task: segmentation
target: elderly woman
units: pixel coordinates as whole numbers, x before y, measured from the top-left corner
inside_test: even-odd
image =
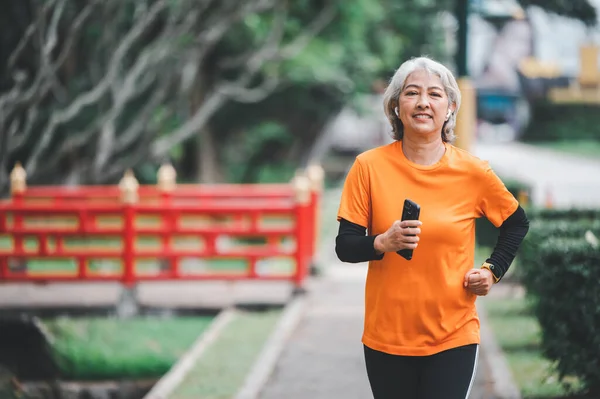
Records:
[[[384,109],[393,130],[395,142],[362,153],[357,157],[346,178],[337,217],[340,224],[336,244],[336,254],[344,262],[369,262],[366,285],[364,333],[362,339],[368,376],[375,399],[460,399],[467,398],[475,375],[479,340],[479,322],[475,305],[476,295],[486,295],[507,271],[528,229],[528,222],[524,211],[487,163],[452,145],[461,96],[455,78],[445,66],[423,56],[403,63],[394,75],[384,95]],[[479,267],[474,268],[475,219],[486,216],[500,231],[498,242],[489,258]],[[420,205],[420,220],[400,220],[404,201],[408,198]],[[413,257],[409,261],[396,252],[413,249]]]

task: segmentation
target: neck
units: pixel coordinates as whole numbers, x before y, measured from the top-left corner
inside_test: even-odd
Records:
[[[406,135],[405,132],[402,142],[402,149],[404,154],[407,159],[414,163],[422,165],[432,165],[436,163],[441,159],[445,152],[445,147],[441,138],[441,136],[431,139],[422,138],[416,139]]]

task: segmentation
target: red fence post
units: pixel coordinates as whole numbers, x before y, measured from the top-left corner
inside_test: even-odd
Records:
[[[7,277],[8,271],[8,264],[7,257],[5,256],[0,256],[0,281],[5,279]],[[0,211],[0,233],[5,233],[7,229],[6,220],[6,212],[2,211]]]
[[[27,174],[20,162],[17,161],[10,174],[10,187],[13,204],[18,205],[24,205],[24,195],[27,188],[26,178]],[[19,234],[13,234],[13,251],[23,255],[25,250],[24,245],[24,239],[22,234],[18,233]],[[18,230],[22,230],[24,226],[24,216],[19,208],[13,215],[13,229]],[[6,275],[10,274],[8,268],[9,266],[7,261],[6,265],[2,264],[2,268],[6,270]],[[19,263],[25,262],[24,258],[20,258]]]
[[[163,164],[159,169],[157,175],[157,183],[158,189],[161,194],[163,208],[161,213],[162,217],[161,223],[163,226],[163,232],[161,237],[162,251],[168,254],[172,254],[172,240],[176,225],[175,215],[172,211],[172,204],[173,192],[176,188],[176,171],[171,164]],[[179,278],[179,258],[167,257],[166,259],[168,270],[172,277]],[[165,272],[161,264],[161,272]]]
[[[134,272],[135,260],[135,205],[139,199],[138,188],[139,190],[139,184],[131,170],[127,170],[119,185],[121,192],[121,199],[123,203],[123,264],[123,283],[128,288],[134,286],[136,281]]]
[[[303,176],[296,176],[294,179],[296,222],[295,220],[296,230],[296,271],[294,277],[295,292],[302,292],[304,280],[307,274],[308,267],[308,263],[310,259],[310,242],[312,235],[312,224],[310,221],[310,206],[311,199],[310,186],[310,182],[308,178]]]

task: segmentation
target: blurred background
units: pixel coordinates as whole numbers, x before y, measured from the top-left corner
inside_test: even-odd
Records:
[[[286,183],[310,164],[323,166],[326,191],[322,200],[321,245],[329,249],[337,227],[334,221],[340,186],[355,155],[391,141],[391,130],[382,111],[382,93],[398,65],[411,57],[427,55],[447,65],[459,80],[464,99],[459,117],[457,145],[489,161],[527,211],[533,224],[521,253],[494,297],[481,300],[522,398],[599,397],[600,387],[600,317],[598,236],[600,232],[600,31],[597,25],[600,0],[13,0],[4,0],[0,9],[0,197],[10,201],[11,173],[19,163],[25,168],[27,184],[65,186],[114,185],[131,169],[141,185],[155,185],[160,165],[173,164],[179,183]],[[73,380],[149,379],[137,390],[147,392],[212,321],[213,315],[167,322],[163,319],[116,320],[105,318],[45,319],[47,336],[29,324],[40,341],[34,355],[53,350],[61,360],[49,374]],[[259,349],[280,316],[276,312],[239,318],[232,329],[252,333],[248,336],[232,334],[197,367],[210,387],[175,397],[214,398],[234,397],[257,352],[245,356],[246,367],[230,368],[249,344]],[[496,242],[497,232],[483,219],[477,229],[477,258],[482,261]],[[5,374],[0,366],[0,389],[18,397],[13,369]],[[9,344],[25,335],[5,336],[6,347],[0,347],[0,360],[24,357]],[[483,371],[477,398],[487,398],[484,387],[493,373]],[[0,235],[0,249],[10,248],[12,237]],[[50,350],[44,337],[54,336]],[[41,297],[51,305],[54,294]],[[192,378],[187,384],[195,387],[199,381]],[[22,296],[18,290],[4,298]],[[34,356],[31,364],[43,364]]]
[[[413,56],[428,55],[448,65],[460,77],[469,76],[476,92],[476,127],[465,134],[467,147],[475,138],[490,141],[543,141],[563,139],[568,121],[553,125],[558,98],[550,92],[555,88],[566,88],[579,79],[593,85],[597,80],[597,38],[595,0],[574,2],[522,0],[427,1],[423,0],[281,1],[92,1],[58,0],[54,1],[6,1],[1,14],[0,71],[0,193],[8,193],[8,174],[17,160],[25,166],[30,183],[77,185],[116,182],[127,168],[133,168],[143,182],[154,180],[159,163],[172,161],[183,180],[193,182],[251,182],[287,179],[297,167],[312,160],[325,163],[331,172],[345,170],[331,154],[357,153],[390,140],[389,129],[382,115],[380,94],[399,63]],[[566,108],[582,128],[568,138],[596,142],[594,114],[581,104]]]

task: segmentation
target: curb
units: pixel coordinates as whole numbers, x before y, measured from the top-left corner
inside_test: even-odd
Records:
[[[235,399],[258,399],[261,392],[275,368],[278,360],[286,344],[288,339],[298,324],[306,306],[307,300],[306,295],[298,295],[287,305],[282,316],[264,346],[260,354],[254,364],[244,383],[234,398]]]
[[[142,399],[167,399],[181,383],[203,353],[211,345],[233,318],[237,312],[233,308],[228,308],[220,313],[213,321],[207,330],[200,335],[193,344],[190,350],[185,353],[175,364],[153,387]]]
[[[512,373],[508,365],[506,358],[497,342],[492,330],[489,326],[485,305],[478,301],[476,303],[477,311],[480,321],[480,327],[481,343],[484,348],[485,355],[483,356],[490,371],[493,382],[493,387],[494,393],[497,399],[522,399],[520,391],[514,380]]]

